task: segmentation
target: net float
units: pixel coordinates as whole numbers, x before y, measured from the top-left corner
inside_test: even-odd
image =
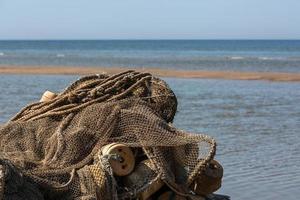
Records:
[[[40,100],[40,102],[46,102],[51,100],[57,97],[57,94],[50,91],[45,91]]]
[[[211,194],[219,189],[221,186],[223,174],[223,168],[221,164],[215,160],[212,160],[206,169],[203,174],[199,175],[195,181],[194,188],[195,193],[201,195],[206,195]]]
[[[112,143],[103,147],[101,152],[103,156],[108,155],[112,155],[111,159],[109,159],[109,162],[113,172],[116,176],[124,176],[128,175],[134,170],[135,164],[135,157],[131,149],[131,148],[124,144],[118,143]]]

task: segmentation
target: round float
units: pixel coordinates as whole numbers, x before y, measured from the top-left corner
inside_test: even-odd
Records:
[[[40,100],[40,102],[46,102],[51,100],[55,98],[56,96],[57,98],[57,94],[54,93],[50,91],[45,91]]]
[[[102,155],[111,155],[116,157],[111,157],[109,160],[110,165],[115,175],[120,176],[125,176],[130,174],[133,170],[135,166],[135,158],[131,148],[123,144],[117,143],[114,143],[107,145],[102,148]]]
[[[206,195],[211,194],[219,189],[221,186],[223,174],[223,168],[220,163],[215,160],[212,160],[209,164],[204,173],[205,174],[201,174],[196,180],[194,186],[194,190],[196,194],[202,195]]]

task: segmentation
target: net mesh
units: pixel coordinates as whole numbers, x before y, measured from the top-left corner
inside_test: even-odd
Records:
[[[189,187],[214,157],[216,149],[216,142],[207,135],[188,133],[173,127],[171,123],[175,115],[177,106],[176,96],[164,81],[149,74],[132,71],[127,71],[111,76],[103,74],[84,77],[72,84],[55,98],[47,102],[39,102],[29,105],[23,109],[0,129],[0,150],[1,162],[5,162],[6,171],[16,170],[21,174],[20,178],[38,191],[39,198],[32,195],[32,199],[90,199],[96,198],[105,199],[132,199],[137,198],[138,193],[146,189],[153,179],[158,177],[174,191],[181,195],[190,194]],[[121,177],[115,177],[106,158],[101,157],[100,151],[103,146],[111,143],[120,143],[125,144],[135,150],[137,156],[149,159],[155,173],[148,177],[143,176],[144,183],[138,187],[123,186]],[[11,194],[11,187],[5,187],[4,196]],[[6,179],[9,179],[9,173],[6,173]]]

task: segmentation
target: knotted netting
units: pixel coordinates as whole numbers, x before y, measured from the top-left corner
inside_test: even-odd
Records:
[[[23,109],[8,122],[0,128],[0,168],[4,175],[0,178],[5,186],[0,190],[3,199],[23,199],[24,195],[31,199],[136,199],[141,192],[146,190],[153,181],[160,179],[175,192],[183,196],[188,196],[192,194],[190,186],[205,169],[215,155],[216,145],[214,139],[202,134],[193,134],[176,129],[171,123],[175,115],[177,107],[177,97],[164,81],[149,74],[133,71],[127,71],[111,76],[103,74],[83,77],[72,84],[52,100],[45,102],[39,102],[29,105]],[[100,154],[102,147],[111,143],[122,143],[132,148],[135,153],[137,166],[142,160],[148,159],[154,172],[140,177],[140,184],[126,185],[123,177],[118,177],[113,174],[107,158]],[[12,183],[12,179],[19,180],[18,184]]]

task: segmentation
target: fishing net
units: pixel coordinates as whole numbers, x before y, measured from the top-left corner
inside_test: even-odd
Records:
[[[23,109],[0,129],[0,192],[4,199],[32,199],[136,199],[141,192],[146,191],[153,182],[159,179],[166,185],[179,195],[192,198],[191,185],[203,172],[215,155],[216,145],[213,139],[205,135],[187,133],[172,126],[172,122],[176,112],[177,104],[176,96],[164,81],[149,74],[132,71],[128,71],[110,76],[103,74],[84,77],[72,84],[55,98],[46,102],[39,102],[29,105]],[[124,144],[131,148],[136,158],[136,166],[140,166],[143,160],[147,160],[151,173],[144,173],[136,178],[136,184],[126,184],[126,177],[115,176],[109,162],[109,157],[101,154],[101,148],[110,143],[119,143]]]

